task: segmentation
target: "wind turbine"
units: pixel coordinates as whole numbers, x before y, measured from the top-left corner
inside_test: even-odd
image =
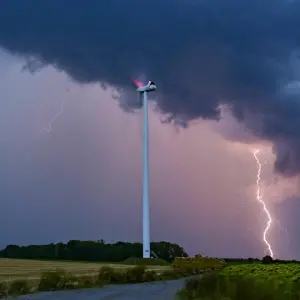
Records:
[[[143,188],[142,201],[143,211],[142,215],[143,229],[143,258],[151,258],[150,241],[150,222],[149,199],[149,139],[148,135],[149,131],[148,126],[148,102],[147,93],[151,92],[156,90],[156,86],[154,82],[150,81],[145,85],[141,82],[133,79],[133,82],[137,88],[136,90],[139,94],[139,96],[143,96],[143,108],[144,112],[143,129]]]

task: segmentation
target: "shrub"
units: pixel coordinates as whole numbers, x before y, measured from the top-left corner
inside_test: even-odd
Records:
[[[29,294],[31,291],[29,284],[27,280],[14,280],[9,286],[8,290],[8,294],[11,295],[15,296],[16,295],[20,295]]]
[[[254,262],[254,258],[248,258],[248,263],[253,263]]]
[[[217,270],[223,268],[226,264],[226,262],[222,259],[206,257],[202,257],[199,255],[197,255],[193,258],[177,258],[173,261],[172,265],[175,270],[180,271],[184,274],[187,275],[194,275],[203,273],[208,271]]]
[[[181,278],[185,276],[186,275],[179,270],[171,269],[173,270],[167,270],[163,272],[159,275],[159,279],[162,280],[173,280]]]
[[[84,275],[79,277],[78,276],[77,283],[78,281],[77,287],[80,288],[86,288],[99,287],[103,286],[103,282],[100,282],[96,276]]]
[[[42,273],[40,281],[38,288],[39,291],[46,291],[61,290],[66,289],[75,288],[76,284],[78,280],[76,277],[69,273],[63,270],[57,270],[55,271],[50,271]]]
[[[158,273],[152,270],[148,270],[150,271],[145,271],[143,277],[143,281],[146,282],[156,281],[160,280],[160,276],[157,274]]]
[[[7,297],[8,293],[8,286],[6,282],[0,282],[0,299],[3,298]]]
[[[262,262],[264,264],[269,264],[273,262],[273,258],[271,256],[267,255],[263,257]]]
[[[215,296],[214,294],[217,289],[217,283],[215,279],[215,275],[213,274],[208,274],[202,277],[200,281],[199,278],[193,278],[186,280],[184,289],[178,293],[182,296],[183,295],[189,297],[195,296],[200,298],[201,297],[205,297],[214,295]]]
[[[155,265],[164,266],[171,265],[166,261],[161,259],[147,258],[138,258],[133,257],[126,259],[123,263],[123,264],[130,265]]]
[[[98,273],[98,279],[99,283],[107,284],[112,283],[122,283],[124,280],[124,272],[120,271],[118,271],[110,267],[106,266],[105,266],[101,268],[100,269]]]
[[[137,266],[132,268],[131,268],[127,270],[124,274],[125,280],[125,282],[132,283],[138,283],[143,282],[144,276],[146,269],[146,267],[144,266]]]

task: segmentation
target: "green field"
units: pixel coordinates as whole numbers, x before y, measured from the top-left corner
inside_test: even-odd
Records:
[[[0,258],[0,281],[9,281],[17,279],[39,279],[42,272],[54,270],[59,269],[63,269],[75,275],[81,275],[85,274],[92,275],[97,273],[101,267],[105,266],[109,266],[115,269],[119,269],[130,268],[131,266],[116,263],[112,264],[106,263],[76,262],[62,261],[46,261],[18,259],[12,259]],[[161,272],[170,268],[167,266],[155,266],[148,266],[147,269],[156,271]]]
[[[187,282],[185,287],[180,294],[183,299],[218,299],[243,300],[264,299],[281,300],[300,299],[300,264],[295,263],[281,264],[270,264],[252,263],[254,264],[234,265],[229,265],[222,270],[205,276],[203,278],[191,280]]]
[[[283,264],[268,264],[254,263],[256,264],[231,265],[223,269],[219,274],[223,276],[230,275],[234,275],[252,277],[254,278],[262,276],[267,280],[269,279],[290,280],[294,281],[295,280],[300,280],[300,264],[295,263]]]

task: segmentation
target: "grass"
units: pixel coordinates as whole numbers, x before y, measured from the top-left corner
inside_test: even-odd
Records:
[[[226,299],[229,300],[246,300],[259,299],[285,300],[300,299],[300,264],[275,264],[265,265],[258,263],[253,264],[235,265],[226,266],[223,270],[206,275],[202,278],[192,279],[187,281],[185,287],[179,292],[179,296],[183,299],[216,300]]]
[[[100,268],[104,266],[113,268],[117,270],[122,270],[134,267],[126,264],[114,263],[113,264],[107,263],[75,262],[65,261],[53,261],[13,259],[0,258],[0,281],[6,281],[26,279],[30,279],[34,280],[39,279],[43,272],[52,271],[58,269],[62,269],[77,276],[81,276],[87,274],[91,275],[93,274],[97,274]],[[147,267],[148,270],[152,270],[158,272],[162,272],[171,268],[168,266],[162,266],[152,265]]]

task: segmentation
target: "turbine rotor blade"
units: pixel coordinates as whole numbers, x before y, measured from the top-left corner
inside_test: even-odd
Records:
[[[134,85],[138,88],[143,86],[144,84],[140,81],[135,79],[131,79]]]

